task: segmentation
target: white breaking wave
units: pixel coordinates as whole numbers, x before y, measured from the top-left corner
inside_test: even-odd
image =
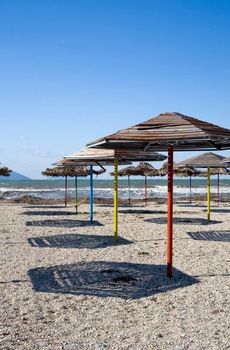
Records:
[[[0,187],[0,197],[9,198],[15,198],[20,197],[24,195],[29,195],[37,197],[46,198],[63,198],[65,189],[63,188],[18,188]],[[149,187],[147,192],[149,198],[163,198],[167,197],[167,185],[157,185],[153,187]],[[113,198],[113,188],[94,188],[94,196],[100,198]],[[190,191],[189,187],[181,186],[174,185],[174,197],[181,197],[183,196],[187,197],[190,195]],[[145,194],[145,190],[144,187],[131,187],[130,192],[131,198],[143,198]],[[192,187],[192,195],[206,195],[207,191],[207,187]],[[90,188],[88,187],[78,187],[78,195],[81,197],[89,197],[89,192]],[[128,187],[119,187],[119,198],[128,198],[129,191]],[[230,194],[230,186],[222,186],[219,191],[223,194]],[[75,187],[68,188],[68,194],[71,198],[75,196],[75,189]],[[211,194],[216,194],[217,190],[216,186],[211,186]]]

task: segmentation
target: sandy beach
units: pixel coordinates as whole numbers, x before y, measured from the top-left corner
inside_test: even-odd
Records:
[[[0,349],[9,350],[79,350],[183,350],[226,350],[230,348],[230,206],[224,202],[220,207],[214,206],[209,224],[206,219],[205,202],[187,203],[178,201],[174,209],[175,222],[174,227],[174,279],[167,279],[165,267],[166,233],[167,204],[151,203],[146,207],[135,204],[131,207],[121,206],[119,210],[119,233],[121,238],[118,244],[113,243],[113,206],[98,203],[95,207],[95,224],[89,225],[88,204],[82,204],[79,209],[80,213],[76,216],[73,206],[67,208],[53,204],[47,205],[0,202],[1,228],[1,335]]]

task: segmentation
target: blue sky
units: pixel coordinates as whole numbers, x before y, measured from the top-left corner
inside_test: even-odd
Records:
[[[41,178],[40,172],[54,161],[83,147],[86,143],[116,130],[130,126],[165,111],[177,111],[230,128],[229,106],[230,84],[230,1],[216,0],[91,0],[0,0],[0,114],[1,124],[0,161],[15,170],[33,178]],[[176,153],[176,161],[194,154]],[[229,151],[220,153],[230,156]]]

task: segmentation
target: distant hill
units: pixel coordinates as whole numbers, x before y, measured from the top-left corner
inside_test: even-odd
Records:
[[[5,180],[32,180],[32,179],[25,176],[19,173],[12,171],[10,175],[11,176],[0,176],[0,181]]]

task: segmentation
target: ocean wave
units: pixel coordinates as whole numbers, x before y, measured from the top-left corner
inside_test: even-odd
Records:
[[[59,199],[64,197],[64,188],[24,188],[18,188],[0,187],[0,197],[9,198],[15,198],[20,197],[24,195],[30,195],[36,197],[40,197],[45,199],[50,198],[55,199]],[[167,198],[167,185],[157,185],[148,187],[147,193],[149,198]],[[94,196],[100,198],[113,198],[113,187],[108,188],[96,187],[94,190]],[[174,197],[188,197],[190,194],[190,187],[182,186],[174,185]],[[145,194],[145,190],[144,187],[131,187],[130,192],[131,198],[143,198]],[[207,187],[192,187],[192,195],[205,195],[207,192]],[[88,187],[78,187],[78,193],[79,197],[89,197],[89,192],[90,188]],[[128,198],[129,192],[128,187],[119,187],[119,198]],[[221,194],[230,194],[230,186],[222,186],[220,190]],[[75,188],[71,186],[68,190],[68,197],[75,197]],[[211,194],[216,194],[218,189],[214,185],[211,189]]]

